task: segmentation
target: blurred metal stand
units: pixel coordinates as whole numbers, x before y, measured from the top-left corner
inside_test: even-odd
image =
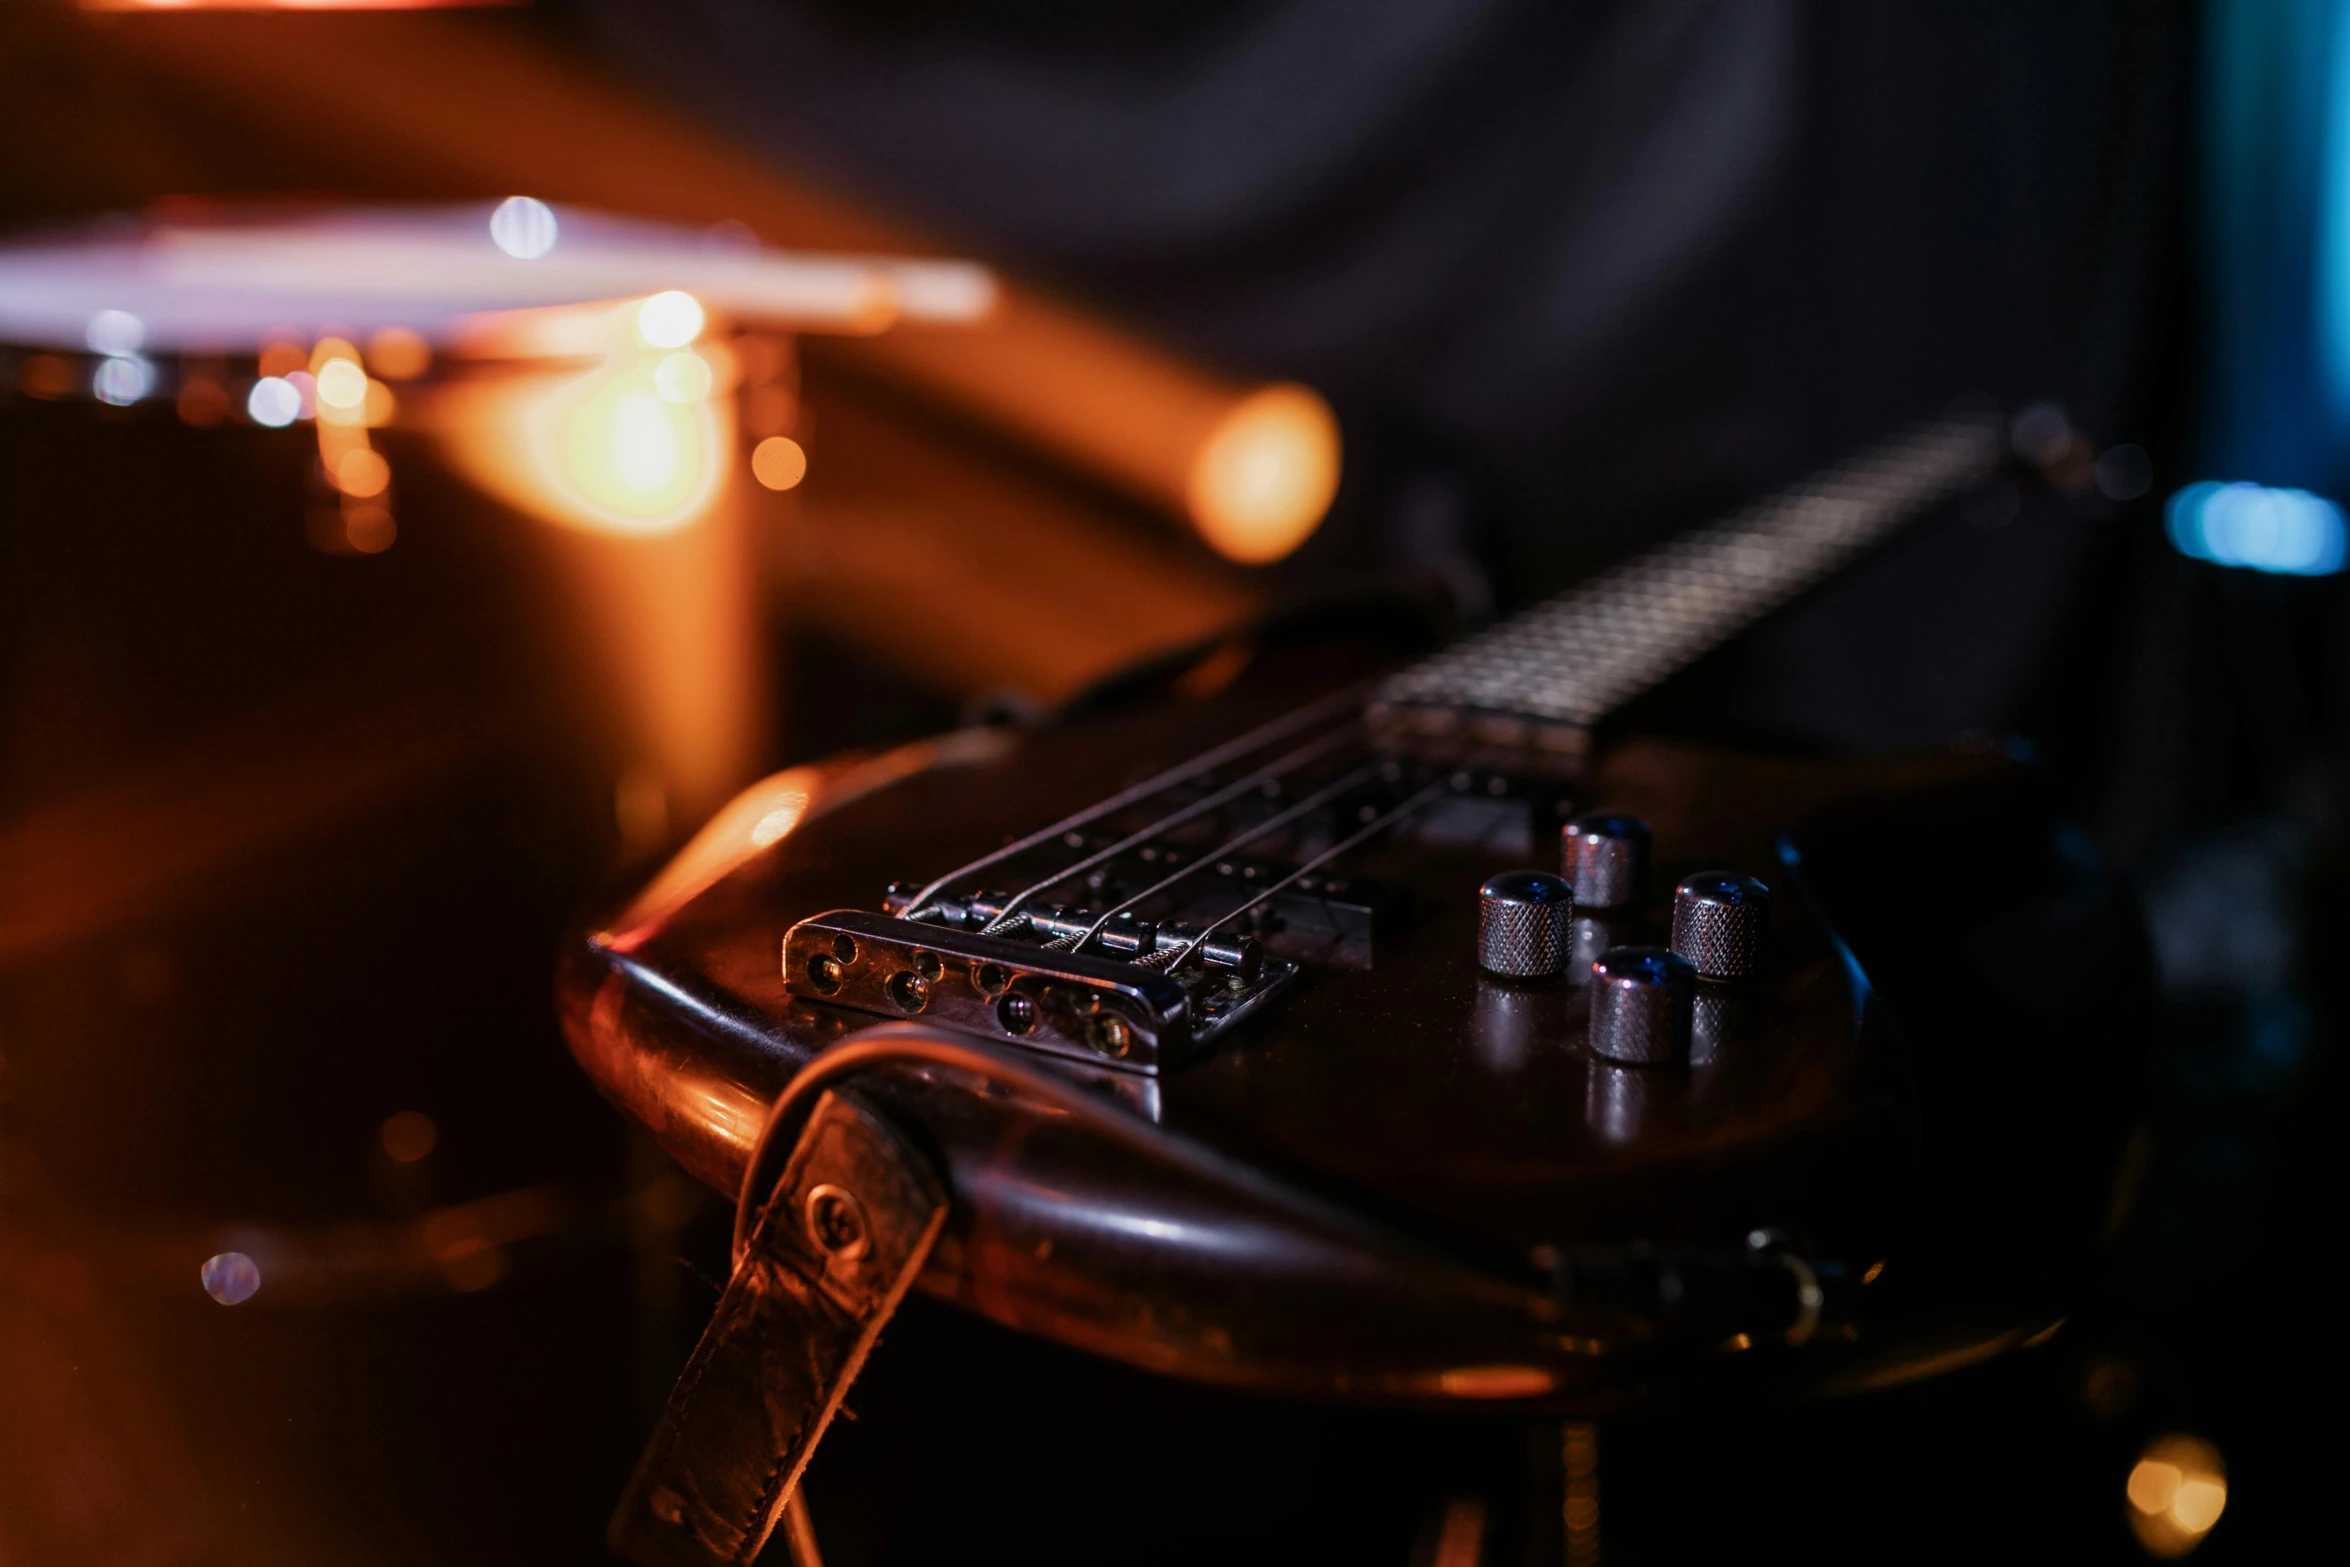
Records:
[[[837,251],[923,254],[922,239],[819,193],[564,49],[527,15],[244,15],[211,13],[107,17],[110,45],[126,59],[233,118],[291,138],[347,170],[354,186],[471,195],[511,191],[688,221],[747,223],[771,243]],[[1228,559],[1257,564],[1290,554],[1320,523],[1338,484],[1337,423],[1311,389],[1240,381],[1197,367],[1027,288],[1011,288],[989,323],[967,335],[898,332],[831,350],[844,366],[917,393],[1053,455],[1189,528]]]

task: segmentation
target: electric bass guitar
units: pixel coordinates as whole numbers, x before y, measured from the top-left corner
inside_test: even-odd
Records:
[[[1996,427],[1960,417],[1918,427],[1826,474],[1400,670],[1342,639],[1263,649],[1212,695],[1171,695],[1036,728],[983,728],[783,772],[742,795],[640,894],[567,953],[559,989],[570,1046],[602,1090],[696,1176],[739,1200],[737,1275],[616,1523],[615,1542],[644,1560],[747,1560],[781,1512],[806,1454],[898,1297],[916,1287],[1015,1330],[1175,1376],[1306,1397],[1584,1411],[1876,1386],[1970,1361],[2048,1330],[2117,1200],[2150,995],[2146,949],[2129,899],[2047,812],[2032,770],[1997,746],[1838,762],[1724,754],[1611,733],[1603,721],[1643,691],[1993,470]]]

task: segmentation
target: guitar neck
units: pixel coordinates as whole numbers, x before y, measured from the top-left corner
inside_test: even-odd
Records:
[[[1607,715],[1829,576],[1921,512],[1979,479],[1999,457],[1998,428],[1987,419],[1954,417],[1914,427],[1803,484],[1643,554],[1389,678],[1369,705],[1370,723],[1393,744],[1533,753],[1570,769],[1581,765],[1593,727]]]

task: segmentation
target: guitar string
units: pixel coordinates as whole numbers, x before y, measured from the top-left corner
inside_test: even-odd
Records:
[[[1368,682],[1357,684],[1274,719],[1218,747],[1145,780],[998,849],[946,872],[922,888],[900,912],[900,918],[916,918],[942,888],[1117,811],[1177,786],[1230,761],[1270,745],[1337,713],[1359,710]]]
[[[1114,918],[1246,844],[1264,836],[1317,809],[1337,797],[1372,780],[1380,771],[1378,761],[1366,763],[1279,813],[1198,856],[1158,882],[1100,915],[1089,928],[1076,937],[1060,938],[1068,945],[1052,944],[1057,950],[1080,951]]]
[[[1173,971],[1222,927],[1241,917],[1304,877],[1420,808],[1449,787],[1447,780],[1440,779],[1429,784],[1352,835],[1295,868],[1292,872],[1265,888],[1254,897],[1207,926],[1169,958],[1156,953],[1139,961],[1148,966]]]
[[[983,934],[997,934],[1017,922],[1017,912],[1028,899],[1050,887],[1084,873],[1120,855],[1145,844],[1214,809],[1291,775],[1325,756],[1355,735],[1358,719],[1351,718],[1340,727],[1139,830],[1125,838],[1030,885],[1009,898],[984,929]]]
[[[1521,664],[1502,650],[1549,653],[1542,674],[1523,667],[1480,670],[1467,683],[1515,683],[1520,711],[1573,708],[1580,722],[1683,662],[1692,643],[1741,622],[1814,581],[1841,556],[1965,481],[1995,460],[1997,439],[1979,420],[1960,418],[1914,428],[1794,489],[1753,506],[1727,522],[1674,542],[1381,683],[1375,705],[1464,699],[1482,707],[1500,693],[1445,687],[1481,663]],[[902,908],[901,917],[918,918],[943,887],[1202,775],[1359,703],[1368,685],[1332,694],[938,877]],[[987,928],[999,931],[1025,899],[1202,814],[1213,805],[1197,802],[1020,892]],[[1049,945],[1081,949],[1112,919],[1235,846],[1271,829],[1268,823],[1102,915],[1082,934]],[[1177,951],[1179,962],[1216,929],[1344,849],[1344,844],[1290,874]],[[1217,804],[1236,797],[1291,758],[1283,758],[1218,793]],[[1588,692],[1582,702],[1561,702],[1543,685],[1563,678]],[[1614,669],[1590,640],[1629,634],[1633,645],[1613,648]],[[1314,743],[1334,745],[1352,724]]]

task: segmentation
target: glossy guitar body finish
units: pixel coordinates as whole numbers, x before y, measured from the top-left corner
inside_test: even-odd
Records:
[[[1604,748],[1574,800],[1649,818],[1664,892],[1681,870],[1727,867],[1769,881],[1775,898],[1766,978],[1749,992],[1709,1001],[1713,1058],[1687,1067],[1619,1067],[1583,1049],[1584,991],[1487,979],[1474,965],[1478,882],[1513,865],[1555,866],[1562,799],[1537,788],[1493,804],[1494,773],[1467,770],[1487,841],[1398,831],[1350,856],[1343,869],[1410,889],[1408,917],[1376,938],[1367,969],[1316,964],[1203,1058],[1155,1077],[1061,1064],[1111,1110],[1074,1116],[937,1068],[886,1068],[857,1087],[933,1153],[956,1199],[919,1286],[1012,1328],[1167,1373],[1300,1395],[1601,1409],[1645,1399],[1868,1385],[1979,1357],[2048,1327],[2114,1200],[2149,992],[2144,947],[2126,897],[2047,826],[2028,770],[1994,753],[1816,765],[1628,742]],[[571,1048],[602,1088],[691,1172],[731,1197],[770,1103],[800,1064],[880,1019],[788,995],[778,955],[794,922],[832,909],[877,909],[887,884],[954,865],[1361,674],[1327,649],[1322,656],[1267,657],[1225,692],[1031,732],[979,731],[780,774],[736,802],[636,900],[567,953],[559,987]],[[1665,907],[1654,896],[1619,921],[1612,941],[1662,941]],[[1804,1259],[1790,1271],[1747,1246],[1759,1230]],[[1807,1270],[1820,1271],[1825,1313],[1795,1303]]]

